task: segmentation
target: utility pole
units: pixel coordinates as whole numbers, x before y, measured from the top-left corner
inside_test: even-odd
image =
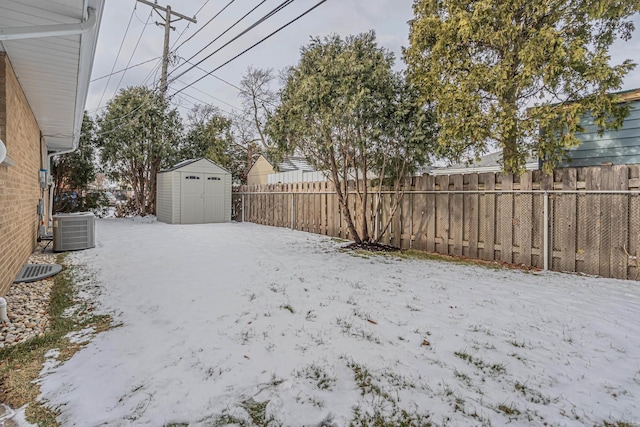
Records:
[[[157,4],[157,0],[155,3],[145,0],[136,0],[139,2],[147,5],[153,8],[160,17],[164,19],[164,24],[156,22],[156,25],[160,26],[164,26],[164,41],[160,89],[161,94],[164,99],[167,91],[167,80],[169,57],[169,50],[170,30],[175,30],[175,27],[171,27],[171,23],[183,19],[187,20],[193,23],[197,23],[195,17],[191,18],[176,12],[172,11],[171,6],[163,7]],[[176,16],[178,19],[171,20],[172,15]],[[159,11],[165,12],[164,17]]]

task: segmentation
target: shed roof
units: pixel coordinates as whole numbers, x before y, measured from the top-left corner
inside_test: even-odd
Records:
[[[205,158],[196,158],[194,159],[190,159],[182,161],[176,164],[169,168],[161,170],[157,173],[162,173],[171,172],[187,166],[201,160],[204,160],[221,169],[230,174],[232,173],[225,168],[216,163],[209,159]]]

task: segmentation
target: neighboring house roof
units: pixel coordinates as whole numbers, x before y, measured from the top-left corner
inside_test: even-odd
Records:
[[[43,135],[48,149],[55,151],[75,149],[78,144],[97,40],[105,0],[67,0],[61,1],[19,0],[21,1],[0,1],[0,51],[6,52]]]
[[[251,166],[247,172],[247,176],[249,174],[254,167],[258,162],[261,159],[271,165],[271,161],[270,163],[263,155],[259,155],[259,157],[253,162]]]
[[[481,157],[477,162],[472,161],[468,162],[455,164],[448,167],[431,169],[430,175],[445,175],[465,173],[498,172],[502,170],[500,162],[502,158],[502,151],[498,151]],[[525,170],[535,170],[539,169],[539,162],[537,158],[533,157],[529,157],[526,159]]]
[[[193,159],[190,159],[182,161],[176,164],[169,168],[161,170],[157,173],[164,173],[173,171],[184,167],[199,161],[202,160],[206,161],[223,170],[229,173],[231,173],[225,168],[216,163],[209,159],[205,158],[197,158]]]
[[[633,89],[625,91],[614,93],[614,94],[619,96],[622,102],[625,102],[636,101],[640,100],[640,88],[635,88],[637,89]]]
[[[314,167],[308,163],[304,157],[297,156],[293,156],[287,158],[278,164],[277,168],[279,172],[288,172],[295,171],[312,172],[316,171]]]

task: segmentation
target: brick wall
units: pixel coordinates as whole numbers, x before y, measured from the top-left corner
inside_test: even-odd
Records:
[[[37,122],[11,66],[10,59],[0,51],[0,136],[6,145],[8,156],[16,163],[12,167],[0,166],[0,295],[4,295],[24,263],[32,252],[37,241],[38,216],[36,210],[39,199],[42,195],[39,184],[38,174],[45,156]]]

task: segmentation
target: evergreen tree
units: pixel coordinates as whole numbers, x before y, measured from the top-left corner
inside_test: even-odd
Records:
[[[521,172],[528,154],[534,154],[545,160],[547,171],[563,157],[566,149],[579,143],[574,133],[581,131],[581,117],[590,112],[600,129],[620,127],[628,108],[618,103],[616,97],[608,94],[620,88],[624,77],[635,65],[628,60],[616,65],[610,65],[609,49],[616,38],[630,39],[634,27],[630,17],[639,10],[639,0],[415,0],[413,6],[415,18],[411,23],[409,48],[404,50],[410,78],[426,100],[435,103],[440,128],[438,152],[455,160],[467,155],[481,156],[493,144],[503,149],[504,170],[511,172]]]

